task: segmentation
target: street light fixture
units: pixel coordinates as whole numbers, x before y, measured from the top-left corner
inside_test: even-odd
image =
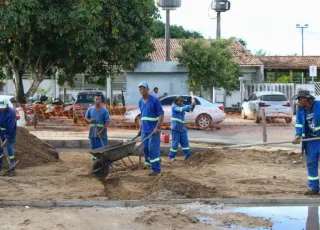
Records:
[[[309,25],[307,24],[302,25],[298,24],[296,24],[296,28],[301,29],[302,41],[302,56],[304,56],[304,29],[308,28]]]

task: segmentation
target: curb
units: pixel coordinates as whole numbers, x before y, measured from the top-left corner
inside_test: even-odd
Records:
[[[256,205],[263,206],[299,206],[316,205],[320,205],[320,199],[313,199],[308,199],[193,199],[159,200],[150,201],[138,200],[127,200],[95,201],[79,201],[75,200],[67,201],[0,201],[0,206],[19,206],[40,207],[44,208],[55,207],[94,207],[92,206],[101,207],[105,207],[109,208],[114,207],[138,207],[148,205],[159,205],[186,204],[199,202],[205,204],[216,205],[220,204],[229,205],[248,205],[252,206]]]

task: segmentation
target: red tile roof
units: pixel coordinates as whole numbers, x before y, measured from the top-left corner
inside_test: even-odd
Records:
[[[264,65],[265,70],[266,69],[309,69],[309,66],[311,66],[315,65],[319,67],[320,67],[320,56],[260,56],[262,57],[258,57]]]
[[[250,53],[242,44],[235,40],[234,40],[231,48],[233,52],[234,60],[236,62],[240,65],[250,65],[252,66],[263,65],[261,61],[255,56]],[[150,57],[153,62],[161,62],[165,61],[165,39],[153,39],[153,42],[155,46],[156,50],[150,54]],[[183,40],[185,39],[171,39],[170,43],[171,49],[170,54],[172,62],[173,61],[178,61],[178,59],[174,56],[177,52],[181,51],[181,42],[185,41]],[[208,45],[211,41],[215,41],[213,40],[205,40]]]

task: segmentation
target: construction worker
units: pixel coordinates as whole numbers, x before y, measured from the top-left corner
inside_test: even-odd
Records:
[[[1,133],[0,160],[0,170],[2,170],[4,154],[4,148],[6,148],[7,152],[8,153],[11,166],[15,166],[14,151],[14,145],[16,137],[17,128],[16,115],[15,110],[10,107],[9,106],[9,99],[4,98],[6,99],[0,99],[0,125]],[[10,171],[4,174],[4,176],[15,176],[15,167],[13,167]]]
[[[107,128],[110,121],[109,118],[109,110],[101,105],[102,101],[102,99],[101,95],[97,95],[94,97],[94,101],[95,105],[90,107],[87,111],[85,117],[85,119],[89,122],[90,126],[89,136],[90,142],[90,146],[91,150],[103,147],[108,145],[107,132]],[[95,158],[92,159],[95,160]]]
[[[193,112],[195,105],[196,104],[194,98],[192,101],[191,105],[183,105],[184,101],[182,97],[178,96],[174,101],[172,108],[171,130],[172,136],[172,144],[169,155],[170,162],[174,161],[177,153],[179,144],[180,144],[184,153],[185,157],[185,159],[188,159],[191,155],[188,138],[186,125],[185,120],[185,112]]]
[[[158,175],[161,171],[160,146],[160,137],[161,127],[164,117],[164,112],[161,105],[159,99],[149,94],[149,88],[147,82],[141,82],[139,85],[139,91],[142,97],[139,102],[139,107],[141,111],[141,123],[139,132],[142,136],[142,141],[146,138],[151,135],[148,141],[144,142],[143,148],[145,159],[145,165],[150,166],[153,171],[148,176],[154,176]]]
[[[315,100],[308,90],[302,90],[297,93],[296,99],[298,100],[299,106],[296,116],[296,135],[293,140],[293,144],[299,144],[301,139],[307,139],[311,138],[320,137],[320,102]],[[318,162],[320,153],[320,140],[314,140],[316,141],[304,142],[302,144],[302,154],[305,154],[305,157],[308,170],[308,183],[310,190],[304,193],[306,195],[317,195],[319,192]]]

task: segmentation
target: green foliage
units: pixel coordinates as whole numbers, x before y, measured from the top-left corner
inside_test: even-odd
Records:
[[[36,92],[36,93],[39,97],[41,95],[45,95],[52,89],[52,85],[51,87],[47,88],[48,89],[42,88],[39,87]]]
[[[26,71],[30,71],[33,77],[33,82],[26,96],[34,94],[45,75],[54,75],[57,68],[62,69],[58,81],[60,85],[66,82],[73,85],[75,73],[85,73],[87,77],[86,82],[104,84],[106,78],[121,69],[132,70],[140,62],[146,59],[148,54],[154,50],[150,34],[151,27],[154,19],[158,17],[158,12],[153,0],[133,0],[109,1],[93,0],[89,1],[77,0],[14,0],[4,7],[0,7],[0,18],[1,22],[0,33],[0,51],[5,57],[6,62],[14,74],[18,100],[22,99],[23,95],[22,74]]]
[[[199,38],[203,38],[202,34],[198,32],[187,30],[186,30],[181,26],[174,25],[170,25],[170,37],[176,39],[180,39]],[[165,23],[159,20],[154,20],[153,23],[152,28],[151,32],[152,30],[151,36],[154,38],[165,38]]]
[[[282,77],[281,75],[281,77],[277,79],[276,83],[292,83],[292,80],[290,76],[283,75]]]
[[[268,52],[262,49],[260,49],[253,54],[256,56],[267,56],[270,54],[266,53]]]
[[[247,47],[247,43],[244,39],[240,38],[234,38],[237,40],[245,47]]]
[[[233,55],[231,47],[233,39],[223,40],[225,39],[219,39],[211,42],[207,40],[197,39],[190,39],[182,43],[182,51],[176,55],[179,60],[179,65],[188,68],[189,72],[188,77],[189,88],[198,88],[202,86],[208,88],[223,88],[228,91],[230,91],[234,89],[239,76],[241,76],[239,65],[233,61]]]

